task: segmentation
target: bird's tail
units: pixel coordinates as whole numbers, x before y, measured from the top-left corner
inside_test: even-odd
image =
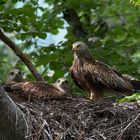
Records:
[[[136,91],[140,91],[140,81],[136,80],[131,80],[131,83],[135,90]]]

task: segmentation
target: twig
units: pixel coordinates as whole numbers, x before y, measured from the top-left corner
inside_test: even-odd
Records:
[[[136,122],[137,118],[138,120],[140,116],[140,112],[135,118],[135,119],[130,122],[123,130],[118,136],[116,139],[117,140],[121,140],[121,138],[124,133],[125,132],[126,132],[128,128],[130,128],[132,124]]]
[[[4,43],[8,45],[8,47],[10,47],[15,53],[25,64],[36,79],[36,80],[40,81],[44,81],[43,77],[39,74],[32,63],[27,56],[27,55],[22,52],[11,39],[6,36],[0,28],[0,38]]]
[[[53,140],[52,136],[51,131],[48,124],[44,118],[43,123],[40,129],[37,133],[38,133],[38,139],[40,139],[42,131],[44,130],[44,132],[48,140]]]
[[[45,127],[44,131],[47,135],[47,137],[51,140],[53,139],[51,131],[49,126],[47,122],[46,121],[45,119],[44,122]],[[46,129],[47,129],[47,130],[46,131]]]
[[[104,136],[103,132],[102,134],[98,131],[97,130],[95,131],[103,140],[107,140],[108,139]]]

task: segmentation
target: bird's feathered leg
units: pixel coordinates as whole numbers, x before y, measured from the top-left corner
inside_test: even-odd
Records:
[[[95,96],[94,92],[91,92],[90,95],[89,99],[91,100],[95,100]]]
[[[94,89],[94,92],[92,89],[90,92],[89,98],[92,100],[97,100],[103,97],[103,93],[100,91]]]

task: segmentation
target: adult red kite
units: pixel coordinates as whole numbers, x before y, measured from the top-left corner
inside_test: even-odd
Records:
[[[73,44],[72,50],[74,53],[74,58],[72,66],[70,70],[71,75],[76,84],[82,89],[90,94],[90,99],[97,99],[102,97],[104,91],[115,91],[115,93],[119,93],[127,95],[131,95],[135,90],[139,90],[140,88],[140,81],[134,80],[129,79],[131,78],[126,78],[121,75],[123,74],[121,74],[109,66],[104,63],[93,58],[89,51],[88,47],[84,42],[78,41]]]
[[[70,91],[69,88],[68,80],[64,79],[66,78],[59,78],[54,84],[50,84],[43,82],[23,82],[15,83],[11,83],[4,85],[4,89],[8,92],[9,92],[9,96],[11,93],[12,95],[15,94],[19,97],[21,98],[21,102],[22,100],[22,98],[27,99],[44,99],[48,97],[53,97],[62,96],[68,94],[69,94]]]

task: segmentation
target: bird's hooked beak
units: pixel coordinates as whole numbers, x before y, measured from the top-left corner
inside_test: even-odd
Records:
[[[72,51],[73,53],[78,51],[79,49],[76,45],[72,45]]]

